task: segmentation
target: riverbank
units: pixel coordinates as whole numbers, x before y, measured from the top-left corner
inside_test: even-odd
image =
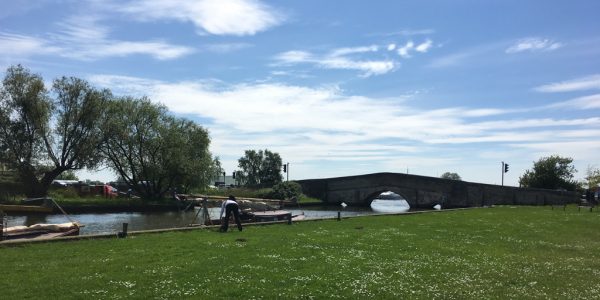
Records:
[[[172,199],[164,199],[160,201],[145,201],[139,198],[127,198],[123,197],[109,198],[98,196],[92,197],[58,197],[52,198],[68,213],[107,213],[130,212],[157,212],[180,211],[190,207],[188,202],[179,202]],[[305,197],[301,197],[299,204],[289,207],[302,207],[323,205],[323,202],[317,199]],[[20,200],[6,202],[5,204],[18,205],[22,204]],[[56,207],[52,213],[57,214],[63,213]]]
[[[218,233],[215,229],[140,235],[124,239],[107,239],[25,245],[18,247],[0,248],[0,265],[9,272],[0,283],[0,288],[6,298],[112,298],[117,297],[150,298],[315,298],[320,299],[343,298],[458,298],[462,299],[549,298],[579,299],[600,297],[600,290],[589,281],[598,277],[600,266],[597,251],[600,247],[600,212],[580,212],[576,209],[552,210],[548,207],[497,207],[489,209],[477,209],[398,216],[382,216],[295,223],[291,225],[249,226],[241,232]],[[235,282],[236,289],[223,288],[222,281]]]

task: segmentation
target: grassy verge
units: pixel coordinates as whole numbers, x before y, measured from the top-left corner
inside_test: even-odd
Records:
[[[318,203],[322,203],[324,202],[319,199],[310,197],[303,194],[302,194],[299,199],[299,203],[302,204],[311,204]]]
[[[143,205],[144,203],[141,199],[137,198],[109,198],[98,196],[92,197],[69,197],[71,198],[56,197],[52,198],[59,204],[65,206],[85,206],[89,205],[100,206],[122,206],[139,205]]]
[[[95,196],[80,197],[78,196],[65,196],[58,194],[50,194],[49,197],[56,201],[59,205],[72,207],[87,206],[100,206],[98,207],[107,206],[116,207],[123,206],[123,207],[152,205],[161,204],[163,205],[176,204],[172,199],[164,199],[161,201],[145,201],[139,198],[127,198],[123,197],[111,198],[107,198],[99,195]],[[22,204],[21,200],[27,198],[24,196],[19,196],[1,203],[5,204],[13,204],[17,205]]]
[[[369,217],[268,226],[246,227],[243,232],[220,233],[206,230],[137,236],[126,239],[99,240],[38,244],[0,249],[0,264],[7,273],[0,282],[0,289],[5,299],[40,298],[80,299],[85,298],[236,298],[251,299],[255,298],[376,299],[427,299],[436,298],[459,299],[545,299],[552,298],[575,299],[600,298],[600,286],[595,283],[600,275],[600,260],[597,253],[600,248],[600,213],[554,210],[547,207],[495,208],[401,216]]]

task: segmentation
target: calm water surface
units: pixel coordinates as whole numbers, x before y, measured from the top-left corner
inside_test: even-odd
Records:
[[[81,214],[73,214],[69,215],[70,218],[85,225],[81,230],[80,234],[84,235],[106,233],[115,233],[122,230],[122,223],[128,223],[128,230],[133,231],[139,230],[160,229],[178,227],[185,227],[191,223],[198,223],[198,219],[194,222],[198,209],[194,211],[182,212],[151,212],[117,213]],[[337,217],[338,210],[341,211],[342,216],[352,216],[373,214],[374,212],[369,208],[355,207],[347,207],[344,209],[337,207],[311,207],[309,208],[284,208],[289,211],[294,215],[305,213],[304,214],[307,219],[314,218],[332,218]],[[27,225],[27,226],[39,223],[64,223],[70,221],[63,214],[58,215],[37,215],[15,216],[8,216],[8,226]],[[210,208],[209,211],[211,218],[218,219],[221,208]]]

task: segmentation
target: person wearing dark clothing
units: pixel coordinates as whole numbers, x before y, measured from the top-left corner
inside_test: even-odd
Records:
[[[234,218],[239,230],[242,231],[242,227],[240,219],[239,210],[239,206],[234,196],[230,195],[228,200],[223,201],[220,213],[221,225],[221,232],[227,232],[229,224],[229,220],[232,213],[233,213]],[[223,212],[225,212],[225,218],[222,220]]]

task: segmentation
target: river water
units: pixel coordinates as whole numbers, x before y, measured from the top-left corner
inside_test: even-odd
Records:
[[[198,223],[198,220],[194,221],[199,209],[193,211],[183,212],[170,211],[166,212],[101,213],[87,214],[70,214],[69,217],[73,220],[85,225],[80,232],[81,235],[112,233],[118,232],[122,230],[122,223],[128,223],[128,230],[130,231],[184,227],[191,223]],[[285,208],[285,210],[290,211],[293,215],[304,214],[306,219],[317,218],[332,218],[336,217],[339,210],[342,216],[348,216],[369,215],[374,213],[370,208],[356,207],[347,207],[343,209],[339,207],[311,207],[309,208],[294,208],[296,209]],[[30,225],[41,223],[64,223],[70,220],[64,215],[59,215],[33,215],[11,216],[7,217],[7,226]],[[212,219],[218,219],[221,208],[210,208],[209,213]]]

